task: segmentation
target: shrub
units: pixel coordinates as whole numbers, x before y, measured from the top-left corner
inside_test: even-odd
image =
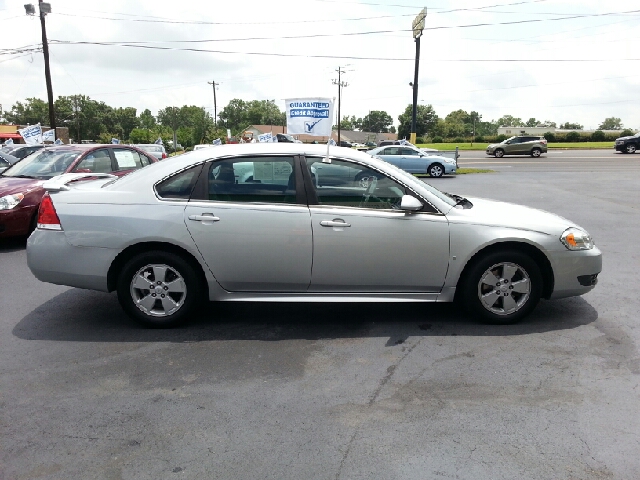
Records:
[[[633,131],[629,129],[624,129],[617,138],[622,137],[629,136],[633,136],[634,134],[634,132]],[[596,133],[595,131],[594,134]]]
[[[424,138],[422,137],[416,137],[416,144],[422,144],[426,143]]]
[[[604,132],[601,130],[597,130],[591,134],[591,141],[601,142],[606,140],[606,136]]]
[[[579,133],[575,131],[570,131],[572,132],[567,133],[565,137],[567,142],[577,142],[581,141],[581,137]]]
[[[485,139],[482,135],[479,135],[475,136],[475,142],[482,143],[486,142],[485,141]]]
[[[461,137],[456,137],[453,139],[453,143],[466,143],[465,139]]]
[[[548,142],[556,142],[557,140],[557,138],[555,134],[551,132],[547,132],[543,135]]]
[[[496,143],[499,143],[507,139],[508,138],[510,138],[503,134],[498,134],[495,140]]]
[[[434,136],[432,140],[432,143],[443,143],[443,138],[439,136]]]

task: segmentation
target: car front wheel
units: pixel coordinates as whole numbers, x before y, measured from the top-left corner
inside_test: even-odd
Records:
[[[444,173],[444,167],[438,163],[433,163],[435,164],[430,165],[428,169],[428,172],[431,177],[442,177]]]
[[[118,278],[117,290],[118,300],[125,311],[133,318],[145,326],[153,328],[162,328],[173,327],[186,322],[188,315],[192,313],[198,302],[200,294],[199,279],[193,267],[180,256],[169,252],[159,251],[150,251],[135,256],[126,263]]]
[[[632,154],[636,152],[637,148],[635,144],[628,144],[626,147],[626,152]]]
[[[518,321],[530,313],[535,307],[540,299],[542,288],[542,277],[539,267],[528,255],[517,251],[504,251],[491,253],[475,261],[462,283],[462,299],[468,311],[486,323],[501,324],[510,324]]]
[[[500,158],[504,156],[504,151],[500,149],[496,149],[494,153],[494,155],[496,158]]]

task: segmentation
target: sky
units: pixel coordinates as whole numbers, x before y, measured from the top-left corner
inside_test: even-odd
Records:
[[[606,117],[620,117],[625,128],[640,129],[640,65],[639,38],[640,2],[636,0],[439,0],[421,2],[414,0],[329,0],[219,1],[114,0],[103,2],[80,0],[50,0],[52,12],[46,16],[54,97],[81,94],[115,107],[150,109],[153,114],[167,106],[197,105],[214,112],[212,81],[216,82],[217,113],[232,99],[273,100],[284,111],[286,98],[338,97],[338,68],[342,71],[341,115],[362,117],[372,110],[384,110],[396,120],[412,100],[416,47],[411,30],[412,21],[423,7],[427,8],[419,65],[418,104],[431,104],[440,118],[455,110],[478,111],[486,122],[508,115],[522,118],[577,123],[594,130]],[[29,97],[47,98],[42,52],[32,50],[42,47],[39,16],[27,16],[23,5],[29,0],[0,0],[0,103],[5,111]]]

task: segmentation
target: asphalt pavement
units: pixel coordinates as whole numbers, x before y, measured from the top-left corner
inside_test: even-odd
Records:
[[[583,480],[636,479],[640,474],[640,338],[638,285],[640,222],[638,206],[640,155],[616,155],[611,151],[553,151],[541,158],[509,157],[497,160],[478,152],[462,152],[461,167],[490,168],[495,172],[424,180],[445,191],[513,202],[547,210],[575,220],[593,235],[605,261],[597,288],[583,297],[541,302],[532,315],[516,326],[479,325],[449,304],[210,304],[188,327],[172,330],[144,330],[132,323],[119,307],[115,295],[46,284],[34,279],[26,265],[24,241],[0,241],[0,479],[456,479],[473,480],[526,479]]]

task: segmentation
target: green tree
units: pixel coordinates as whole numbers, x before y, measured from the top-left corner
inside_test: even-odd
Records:
[[[563,129],[572,130],[581,130],[583,129],[583,125],[576,123],[565,122],[566,123],[562,124],[557,128]]]
[[[361,129],[362,131],[378,133],[388,133],[393,121],[392,117],[385,111],[371,110],[361,121]]]
[[[141,112],[138,118],[138,123],[139,127],[145,129],[150,130],[156,127],[156,118],[154,117],[149,109],[146,109],[142,112]]]
[[[5,116],[8,122],[19,125],[35,124],[48,125],[49,123],[49,112],[48,103],[38,98],[33,97],[26,99],[25,103],[17,102],[13,105],[11,111],[7,112]]]
[[[139,121],[136,108],[130,107],[126,107],[124,108],[119,108],[113,109],[113,113],[115,122],[118,126],[118,131],[120,132],[122,141],[128,139],[131,131],[139,126]]]
[[[599,125],[598,130],[623,130],[623,125],[620,118],[612,117],[608,117]]]
[[[504,115],[503,117],[499,118],[496,122],[498,127],[511,127],[524,126],[524,124],[521,118],[514,117],[510,115]]]
[[[190,129],[190,138],[186,139],[179,138],[181,144],[186,147],[202,143],[208,143],[212,138],[214,127],[213,119],[210,114],[206,112],[205,108],[194,106],[186,106],[186,105],[181,108],[181,115],[184,121],[184,128]]]
[[[175,152],[177,145],[178,141],[177,136],[177,132],[179,128],[185,125],[185,120],[179,107],[166,107],[158,112],[157,118],[159,123],[164,126],[171,128],[173,135],[173,149]]]
[[[416,130],[417,136],[423,136],[431,135],[434,128],[438,122],[438,117],[431,104],[427,105],[418,105],[416,115]],[[408,104],[404,112],[398,117],[399,122],[398,133],[398,138],[409,138],[411,133],[412,111],[412,105]]]
[[[93,140],[97,141],[102,133],[109,133],[120,134],[120,127],[116,127],[117,122],[113,114],[113,109],[104,103],[95,101],[84,95],[74,95],[70,96],[59,96],[54,105],[56,116],[56,122],[58,126],[65,126],[69,128],[70,134],[75,141],[79,142],[82,140]]]
[[[233,135],[242,129],[243,129],[249,124],[247,118],[248,107],[247,102],[240,99],[233,99],[218,113],[219,121],[223,127],[231,130]]]
[[[530,127],[535,127],[539,125],[540,123],[536,118],[532,117],[525,123],[525,126]]]
[[[159,135],[151,129],[141,128],[134,128],[129,135],[129,142],[136,144],[141,144],[154,143],[157,139]]]

